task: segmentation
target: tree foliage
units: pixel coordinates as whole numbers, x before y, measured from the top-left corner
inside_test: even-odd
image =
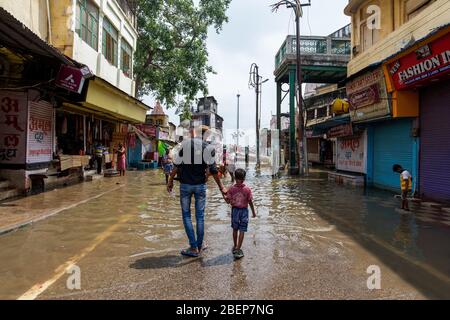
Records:
[[[213,68],[208,64],[208,53],[206,43],[209,28],[213,27],[218,34],[228,20],[226,12],[232,0],[194,0],[167,0],[137,0],[138,43],[135,58],[135,72],[138,97],[150,93],[169,107],[177,107],[180,112],[186,112],[189,108],[190,103],[194,100],[199,92],[207,94],[207,75],[214,72]]]

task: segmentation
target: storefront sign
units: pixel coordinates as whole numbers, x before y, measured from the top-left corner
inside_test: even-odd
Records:
[[[28,164],[33,163],[40,163],[52,161],[53,124],[53,106],[43,101],[38,103],[34,102],[29,102],[28,131],[28,138],[27,157],[26,161]]]
[[[353,128],[352,124],[345,124],[334,127],[328,130],[327,135],[328,138],[335,138],[351,136],[353,135]]]
[[[155,126],[144,124],[140,124],[142,125],[136,125],[137,129],[138,129],[142,132],[149,137],[156,137],[156,131],[157,131]]]
[[[346,138],[339,138],[337,141],[337,163],[336,165],[338,170],[361,173],[366,173],[366,157],[367,135],[365,131],[362,135],[354,136]]]
[[[170,137],[169,133],[161,130],[159,130],[158,135],[158,139],[161,140],[169,140],[170,138]]]
[[[26,136],[27,124],[27,95],[24,93],[0,92],[0,163],[5,164],[24,164],[25,162]]]
[[[82,91],[85,80],[85,71],[80,69],[64,65],[61,67],[55,82],[55,85],[73,92],[80,94]]]
[[[394,85],[397,90],[401,90],[430,80],[431,79],[450,73],[450,33],[447,33],[446,35],[431,43],[425,45],[413,52],[388,65],[388,70]]]
[[[388,101],[387,92],[384,75],[382,69],[380,68],[360,76],[353,80],[348,82],[347,87],[347,92],[350,103],[350,113],[352,121],[360,121],[379,118],[390,114],[390,106]]]
[[[378,83],[377,83],[363,89],[362,90],[349,95],[349,98],[352,104],[352,106],[356,106],[359,108],[372,105],[380,102],[380,88]]]

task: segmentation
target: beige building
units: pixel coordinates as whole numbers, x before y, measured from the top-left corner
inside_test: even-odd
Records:
[[[128,0],[0,0],[0,5],[45,41],[56,48],[69,57],[88,66],[94,74],[131,96],[135,96],[135,82],[133,78],[133,57],[137,42],[136,19]]]
[[[396,53],[411,43],[426,36],[434,29],[450,23],[450,0],[350,0],[344,13],[352,17],[352,59],[348,65],[348,75],[349,77],[368,66],[381,61]]]

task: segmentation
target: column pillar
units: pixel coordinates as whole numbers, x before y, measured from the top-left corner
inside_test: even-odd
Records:
[[[297,164],[296,155],[296,148],[297,150],[296,141],[296,69],[292,67],[289,71],[289,86],[290,88],[289,93],[290,101],[289,99],[290,121],[290,154],[289,158],[290,162],[290,174],[298,174],[299,169]]]

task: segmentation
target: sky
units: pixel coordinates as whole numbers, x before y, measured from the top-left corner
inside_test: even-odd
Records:
[[[262,104],[261,129],[270,127],[271,114],[276,114],[276,86],[274,78],[274,57],[288,34],[295,34],[295,19],[291,9],[282,8],[274,14],[269,6],[277,0],[233,0],[227,13],[230,21],[224,25],[220,34],[216,34],[214,30],[210,31],[207,44],[209,55],[209,62],[217,73],[208,76],[209,95],[214,95],[218,102],[218,112],[224,119],[224,130],[236,130],[237,120],[237,94],[240,93],[240,127],[251,129],[255,128],[256,114],[255,90],[248,87],[250,65],[255,62],[259,67],[260,75],[270,80],[263,85],[262,92]],[[307,35],[326,36],[350,23],[350,18],[342,13],[349,0],[311,0],[311,7],[306,7],[301,22],[301,35]],[[172,122],[179,125],[179,117],[175,115],[175,109],[168,109],[168,113]],[[152,106],[154,102],[151,97],[147,97],[143,100]],[[288,112],[288,105],[283,103],[282,112]],[[301,1],[306,4],[307,0]]]

